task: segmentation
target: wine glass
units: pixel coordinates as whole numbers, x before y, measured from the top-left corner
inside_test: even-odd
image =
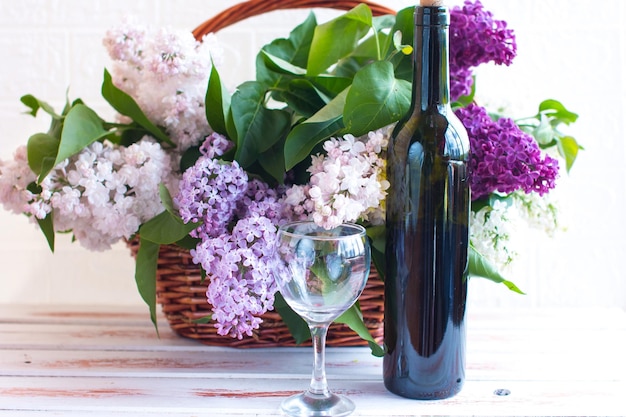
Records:
[[[356,409],[354,403],[346,397],[332,393],[328,389],[325,371],[325,352],[326,334],[331,323],[355,303],[364,288],[369,274],[370,260],[370,248],[364,227],[354,224],[344,224],[329,230],[323,228],[310,221],[288,223],[279,228],[277,249],[279,264],[275,272],[281,294],[291,308],[306,321],[311,331],[314,354],[314,363],[310,387],[305,392],[286,398],[281,405],[282,412],[290,416],[346,416]]]

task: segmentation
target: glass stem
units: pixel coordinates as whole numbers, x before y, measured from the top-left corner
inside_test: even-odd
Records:
[[[318,395],[328,396],[329,394],[325,370],[325,349],[326,337],[329,325],[327,324],[311,324],[309,325],[312,338],[312,342],[314,353],[314,361],[313,372],[309,390],[310,393]]]

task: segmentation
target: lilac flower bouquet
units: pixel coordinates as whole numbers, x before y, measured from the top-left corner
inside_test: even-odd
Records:
[[[160,245],[175,244],[187,249],[207,277],[207,301],[213,308],[212,318],[220,334],[240,338],[253,334],[263,313],[275,308],[286,318],[272,274],[276,226],[287,220],[309,218],[328,228],[350,221],[365,224],[373,247],[375,265],[384,262],[385,154],[392,127],[408,109],[411,91],[412,8],[399,11],[396,16],[373,17],[367,5],[361,5],[328,22],[318,24],[313,13],[285,39],[278,39],[263,47],[257,57],[257,79],[240,84],[232,94],[220,77],[222,50],[215,34],[197,41],[189,33],[124,24],[108,32],[103,42],[112,60],[112,72],[105,71],[101,93],[119,116],[113,123],[105,121],[79,99],[69,102],[59,114],[45,102],[27,94],[22,100],[34,117],[41,110],[53,118],[49,131],[32,135],[11,161],[0,161],[0,201],[7,210],[25,214],[38,223],[53,251],[55,233],[72,233],[77,242],[91,250],[105,250],[118,240],[140,239],[135,279],[156,323],[156,270]],[[474,102],[474,68],[486,62],[509,65],[516,54],[516,38],[505,22],[494,19],[478,0],[451,9],[450,61],[452,106],[468,130],[471,142],[472,196],[470,274],[495,281],[522,292],[500,272],[516,255],[509,245],[508,225],[520,220],[553,230],[558,223],[554,206],[547,198],[559,174],[561,160],[569,170],[580,148],[575,139],[559,132],[560,125],[573,123],[578,117],[554,99],[542,102],[536,115],[516,121],[493,114]],[[344,321],[362,336],[364,327],[357,311]]]

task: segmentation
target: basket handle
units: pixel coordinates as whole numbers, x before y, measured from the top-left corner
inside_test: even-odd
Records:
[[[205,35],[209,33],[214,33],[233,24],[251,17],[276,10],[287,9],[312,8],[330,8],[340,10],[349,10],[362,3],[368,5],[375,16],[387,14],[396,14],[395,10],[386,7],[366,0],[340,0],[336,1],[330,0],[250,0],[236,4],[228,8],[202,23],[192,31],[195,38],[199,40]]]

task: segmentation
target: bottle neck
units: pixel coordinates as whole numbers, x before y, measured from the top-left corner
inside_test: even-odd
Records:
[[[428,109],[435,107],[442,110],[449,105],[449,69],[448,42],[449,13],[447,7],[427,7],[417,6],[415,13],[415,34],[413,59],[414,63],[413,100],[414,110],[424,112]]]

